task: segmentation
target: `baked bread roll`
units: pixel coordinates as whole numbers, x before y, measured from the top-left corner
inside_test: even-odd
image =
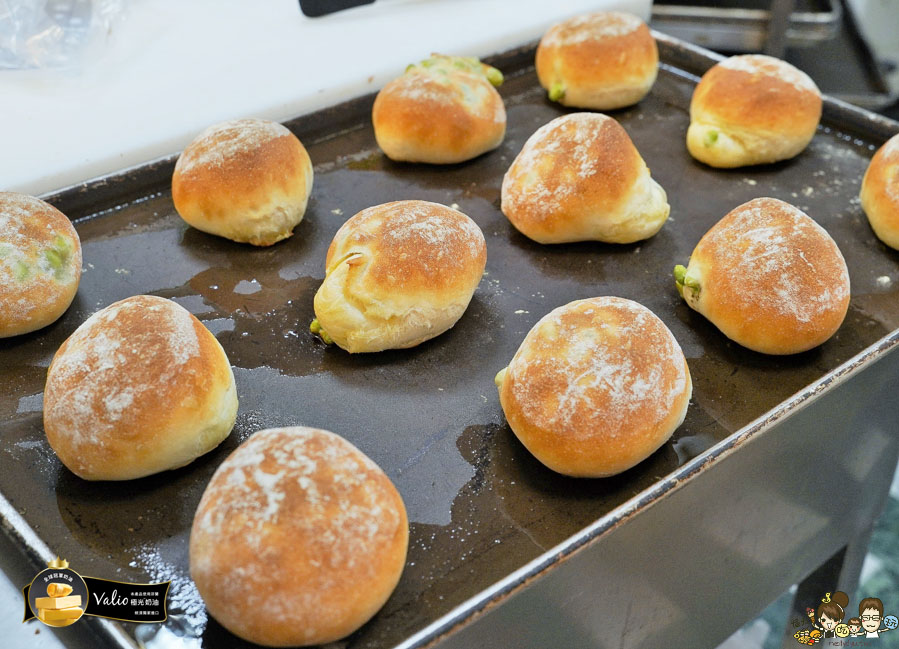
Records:
[[[303,218],[313,183],[313,168],[308,154],[298,138],[283,125],[262,119],[239,119],[214,125],[202,132],[183,152],[176,163],[172,181],[172,196],[176,210],[187,223],[200,230],[236,241],[261,246],[268,246],[291,236],[294,228]]]
[[[348,220],[335,234],[326,256],[326,276],[314,299],[315,320],[310,328],[325,340],[353,353],[413,347],[450,329],[464,313],[483,274],[486,261],[486,244],[480,228],[467,216],[453,209],[427,201],[409,200],[387,203],[365,209]]]
[[[861,205],[877,237],[884,243],[894,249],[899,249],[899,135],[895,135],[877,151],[871,161],[863,179],[860,193]]]
[[[232,369],[223,349],[214,336],[188,310],[169,300],[145,294],[121,300],[93,314],[60,346],[49,368],[44,395],[44,425],[48,440],[61,462],[79,477],[89,480],[126,480],[181,467],[216,447],[230,433],[235,421],[238,406]]]
[[[649,310],[636,302],[616,297],[598,297],[571,302],[548,313],[528,333],[509,365],[496,378],[502,408],[515,435],[538,460],[556,472],[575,477],[603,477],[620,473],[644,460],[663,444],[684,419],[693,389],[689,369],[678,343],[663,322]]]
[[[557,243],[593,240],[615,243],[630,243],[651,237],[660,230],[670,212],[665,191],[651,178],[649,170],[627,134],[617,121],[605,115],[592,113],[572,113],[553,120],[539,129],[529,138],[505,175],[501,192],[501,209],[513,226],[526,236],[540,243]]]
[[[823,228],[796,207],[774,198],[757,198],[732,210],[703,236],[692,253],[688,267],[675,267],[675,284],[688,305],[706,317],[730,339],[747,348],[767,354],[792,354],[802,352],[822,344],[836,332],[847,313],[850,296],[850,286],[847,266],[835,242]]]
[[[218,468],[204,492],[195,515],[190,538],[190,573],[212,616],[238,637],[263,645],[280,647],[328,643],[350,634],[372,617],[386,602],[401,577],[408,546],[408,523],[403,501],[391,481],[377,465],[347,441],[328,431],[302,427],[260,430],[237,448]]]
[[[459,163],[499,147],[505,135],[506,115],[502,99],[494,87],[502,84],[502,75],[499,70],[481,63],[475,58],[435,55],[429,59],[409,66],[404,75],[390,82],[378,93],[373,108],[372,118],[376,140],[383,151],[391,160],[440,164]]]
[[[647,25],[637,16],[620,12],[601,12],[575,17],[555,25],[548,30],[539,43],[536,55],[536,69],[540,83],[548,92],[549,98],[566,106],[599,110],[612,110],[637,103],[648,93],[655,81],[658,70],[658,49]]]
[[[691,122],[687,134],[687,147],[692,157],[713,167],[728,168],[770,163],[794,157],[804,150],[813,137],[822,113],[822,96],[815,83],[803,72],[786,62],[766,55],[741,55],[731,57],[717,64],[705,73],[693,93],[690,109]]]
[[[8,337],[35,331],[56,321],[66,310],[74,299],[80,281],[82,262],[80,238],[68,218],[48,203],[27,195],[9,192],[0,192],[0,338]]]

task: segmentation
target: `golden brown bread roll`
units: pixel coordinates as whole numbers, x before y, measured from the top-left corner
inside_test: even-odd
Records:
[[[836,332],[847,313],[850,296],[848,268],[836,244],[822,227],[796,207],[774,198],[758,198],[739,206],[726,215],[702,237],[691,255],[688,267],[678,266],[674,271],[678,289],[688,305],[706,317],[730,339],[750,349],[767,354],[790,354],[802,352],[822,344]]]
[[[68,218],[48,203],[27,195],[9,192],[0,192],[0,338],[27,333],[45,327],[58,319],[66,310],[74,299],[80,281],[82,256],[79,236]]]
[[[741,55],[731,57],[717,64],[705,73],[693,93],[690,109],[691,122],[687,134],[687,147],[692,157],[713,167],[728,168],[769,163],[794,157],[804,150],[813,137],[822,113],[822,99],[819,89],[805,73],[786,62],[766,55]]]
[[[599,110],[609,110],[636,104],[647,94],[655,81],[658,70],[658,49],[648,27],[639,17],[624,12],[600,12],[576,17],[555,25],[548,30],[539,43],[536,55],[537,74],[542,87],[548,91],[550,99],[566,106]]]
[[[860,193],[861,205],[877,237],[884,243],[894,249],[899,249],[899,135],[895,135],[877,151],[871,161],[863,179]]]
[[[240,119],[217,124],[206,129],[186,148],[177,161],[172,180],[172,197],[177,211],[187,223],[200,230],[236,241],[261,246],[269,246],[292,235],[293,228],[302,220],[313,185],[313,168],[308,154],[298,138],[283,125],[263,119]]]
[[[214,336],[194,316],[173,301],[142,294],[122,300],[95,313],[66,340],[55,355],[49,369],[44,394],[44,425],[48,440],[60,460],[75,474],[87,480],[122,480],[136,478],[185,465],[217,446],[230,432],[236,419],[237,401],[234,379],[226,354]]]
[[[486,244],[480,228],[470,218],[454,209],[426,201],[410,200],[387,203],[365,209],[348,220],[335,235],[326,256],[326,276],[314,299],[315,319],[311,330],[351,353],[413,347],[450,329],[464,313],[483,274],[486,261]]]
[[[350,634],[373,616],[386,602],[402,575],[408,544],[408,521],[401,497],[385,473],[357,448],[332,432],[302,427],[257,431],[218,467],[203,495],[195,515],[190,538],[190,573],[212,616],[233,633],[249,641],[276,647],[328,643]]]
[[[529,138],[505,175],[502,186],[501,209],[513,226],[526,236],[540,243],[555,243],[596,240],[612,243],[629,243],[650,237],[660,230],[670,211],[665,192],[651,177],[649,170],[624,129],[613,118],[597,113],[572,113],[553,120],[539,129]]]
[[[408,67],[404,75],[390,82],[378,93],[373,108],[372,119],[377,142],[386,155],[393,160],[441,164],[456,163],[468,160],[499,146],[505,135],[506,115],[502,99],[493,86],[502,84],[502,74],[496,69],[481,63],[475,58],[435,55],[429,59]]]
[[[576,477],[602,477],[620,473],[647,458],[664,443],[684,420],[693,389],[689,369],[679,345],[662,321],[641,304],[617,297],[599,297],[575,301],[556,309],[538,321],[525,338],[508,367],[497,375],[500,401],[510,427],[527,449],[541,462],[554,471]]]

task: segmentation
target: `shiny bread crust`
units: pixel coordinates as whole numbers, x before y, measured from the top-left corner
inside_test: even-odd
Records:
[[[49,203],[28,195],[11,192],[0,192],[0,338],[15,336],[41,329],[56,321],[69,307],[77,293],[82,269],[82,254],[79,236],[69,219]]]
[[[211,615],[228,630],[245,640],[272,647],[316,645],[335,641],[355,631],[378,611],[396,587],[405,564],[409,535],[407,515],[400,495],[386,474],[356,447],[333,433],[315,428],[291,427],[257,431],[222,462],[208,484],[195,513],[189,544],[191,576]]]
[[[240,119],[212,125],[191,142],[178,159],[172,178],[172,196],[177,212],[187,223],[200,230],[239,242],[260,246],[269,246],[292,235],[294,228],[303,218],[313,183],[313,168],[308,154],[299,139],[285,127],[278,123],[260,119]]]
[[[843,322],[849,306],[850,290],[848,268],[835,242],[825,230],[801,210],[785,202],[771,198],[758,198],[739,206],[726,215],[702,237],[691,256],[686,275],[699,283],[698,292],[687,286],[683,287],[684,298],[690,306],[706,317],[729,338],[750,349],[767,354],[792,354],[802,352],[822,344],[834,334]]]
[[[353,353],[414,346],[451,328],[465,311],[483,274],[486,262],[486,243],[479,227],[469,217],[454,209],[428,201],[410,200],[392,202],[367,208],[349,219],[335,234],[326,257],[326,276],[314,299],[316,317],[322,328],[338,346]]]
[[[892,248],[899,250],[899,135],[895,135],[889,140],[875,153],[867,169],[861,185],[860,198],[862,207],[876,236],[884,243]]]
[[[564,93],[558,100],[562,105],[595,110],[610,110],[636,104],[648,93],[655,81],[658,69],[658,47],[647,25],[636,16],[620,12],[600,12],[576,17],[552,26],[541,39],[536,54],[536,66],[539,83],[548,91],[558,84],[564,88]]]
[[[687,147],[692,157],[713,167],[727,168],[770,163],[791,158],[803,151],[812,139],[821,118],[823,102],[820,91],[807,75],[785,61],[764,55],[741,55],[728,58],[709,69],[694,90],[690,107],[691,122],[687,135]]]
[[[236,419],[237,403],[235,383],[227,356],[215,337],[191,314],[171,300],[141,294],[115,303],[90,316],[58,349],[48,371],[44,394],[44,426],[48,442],[64,465],[85,480],[127,480],[183,466],[217,446],[230,432]]]
[[[560,243],[589,240],[596,240],[614,243],[628,243],[651,237],[662,227],[670,211],[665,192],[651,177],[649,170],[624,128],[613,118],[598,113],[572,113],[553,120],[536,131],[527,141],[504,176],[501,194],[501,210],[513,226],[526,236],[540,243]]]
[[[689,368],[676,340],[661,320],[639,303],[616,297],[599,297],[571,302],[545,315],[528,333],[506,370],[499,388],[501,406],[514,433],[537,459],[554,471],[576,477],[602,477],[617,474],[641,462],[658,449],[684,420],[692,391]]]
[[[453,70],[443,74],[417,67],[389,83],[378,93],[373,107],[372,118],[375,135],[379,146],[390,159],[398,161],[438,164],[451,164],[466,161],[498,147],[504,139],[506,127],[506,113],[502,99],[496,90],[484,76],[462,70]]]

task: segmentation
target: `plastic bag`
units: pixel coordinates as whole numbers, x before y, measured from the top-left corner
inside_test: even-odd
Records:
[[[0,69],[66,68],[79,64],[91,46],[102,45],[111,33],[114,22],[120,18],[124,10],[124,0],[0,0]]]

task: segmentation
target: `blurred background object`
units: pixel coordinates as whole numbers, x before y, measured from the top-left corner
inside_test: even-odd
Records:
[[[48,0],[42,3],[31,0],[0,0],[0,69],[64,68],[78,65],[89,50],[102,54],[106,37],[110,32],[113,24],[124,12],[125,6],[122,0]]]

